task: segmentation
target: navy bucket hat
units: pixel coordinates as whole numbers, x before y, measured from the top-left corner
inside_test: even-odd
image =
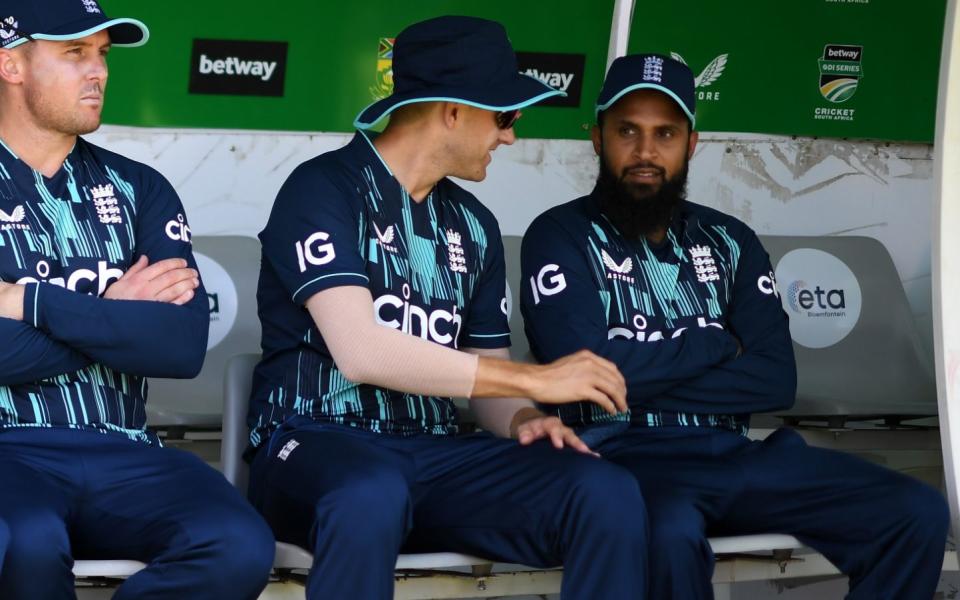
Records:
[[[3,0],[0,4],[0,48],[10,49],[32,40],[64,41],[82,38],[107,29],[113,46],[139,46],[145,44],[149,36],[149,31],[145,24],[135,19],[125,18],[109,19],[96,0]]]
[[[695,78],[688,66],[672,58],[657,54],[638,54],[619,57],[611,64],[597,100],[596,113],[606,110],[626,94],[641,89],[655,89],[671,97],[688,117],[692,130],[695,125]]]
[[[550,97],[565,94],[548,86],[535,78],[519,73],[516,56],[503,26],[495,21],[465,16],[444,16],[410,25],[396,37],[393,54],[393,71],[394,89],[391,95],[365,108],[356,118],[354,126],[360,129],[370,128],[398,107],[415,102],[452,101],[492,111],[504,111],[522,108]]]

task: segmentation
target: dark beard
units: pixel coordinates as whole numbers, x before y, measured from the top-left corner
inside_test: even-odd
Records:
[[[594,193],[599,200],[601,211],[609,220],[627,239],[636,240],[669,227],[677,207],[686,199],[686,188],[689,160],[685,159],[682,169],[672,178],[665,180],[658,190],[654,191],[649,185],[632,183],[625,181],[625,172],[618,175],[610,170],[601,151],[600,156],[600,168]],[[649,163],[638,163],[630,167],[659,168]]]

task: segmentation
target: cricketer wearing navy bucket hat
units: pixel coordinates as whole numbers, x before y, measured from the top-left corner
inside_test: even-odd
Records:
[[[913,478],[841,452],[809,446],[795,431],[780,428],[761,441],[747,438],[752,413],[787,411],[795,401],[797,378],[791,335],[769,257],[752,228],[734,217],[686,199],[687,170],[696,146],[694,76],[684,64],[659,54],[620,57],[611,66],[597,101],[597,124],[591,136],[601,167],[592,193],[554,207],[537,217],[525,233],[522,246],[521,309],[530,346],[537,359],[545,362],[584,345],[617,365],[627,381],[629,412],[612,417],[589,406],[568,404],[551,408],[607,461],[632,473],[640,486],[649,520],[649,596],[656,599],[703,600],[713,598],[712,577],[715,563],[706,532],[732,536],[775,532],[793,535],[822,554],[850,578],[849,599],[930,599],[939,581],[949,521],[947,503],[937,490]],[[546,268],[552,279],[538,277]]]
[[[566,600],[644,598],[646,585],[646,521],[636,481],[626,472],[597,459],[567,426],[538,410],[530,398],[549,404],[589,399],[613,414],[626,409],[621,377],[610,363],[585,350],[540,366],[510,362],[504,255],[499,227],[492,213],[449,176],[481,181],[494,149],[514,142],[514,111],[560,92],[517,73],[516,59],[503,26],[484,19],[450,16],[413,24],[397,36],[393,54],[396,93],[364,110],[356,120],[359,130],[348,145],[298,165],[280,190],[261,238],[263,255],[258,291],[264,354],[255,372],[249,417],[251,429],[250,498],[272,526],[278,540],[304,547],[313,554],[307,598],[392,599],[395,567],[399,551],[454,551],[538,567],[565,565],[562,594]],[[459,435],[454,397],[466,397],[484,433]],[[388,114],[390,121],[379,136],[365,130]]]
[[[362,129],[370,128],[397,108],[411,103],[433,101],[453,101],[496,112],[516,111],[556,95],[566,96],[565,92],[554,89],[535,78],[518,72],[517,59],[504,27],[498,22],[470,17],[445,16],[411,25],[399,34],[395,40],[393,64],[394,91],[391,95],[365,108],[356,119],[354,125]]]
[[[95,0],[0,0],[0,259],[0,487],[0,599],[75,599],[74,563],[84,559],[136,560],[144,564],[116,587],[114,599],[220,600],[256,598],[267,584],[276,544],[268,527],[245,498],[216,471],[193,454],[162,445],[156,433],[146,428],[147,377],[193,379],[201,368],[207,346],[209,319],[208,301],[188,238],[169,234],[169,222],[188,226],[187,214],[173,186],[154,169],[93,144],[83,137],[100,127],[112,46],[138,46],[147,40],[147,27],[133,19],[109,19]]]
[[[149,31],[145,24],[138,20],[130,18],[109,19],[96,0],[13,0],[0,3],[0,48],[11,49],[32,40],[65,41],[80,39],[106,29],[114,46],[140,46],[146,43],[149,37]]]

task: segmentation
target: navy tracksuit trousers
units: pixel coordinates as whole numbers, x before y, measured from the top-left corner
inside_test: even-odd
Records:
[[[769,533],[791,534],[820,552],[850,578],[849,600],[924,600],[932,597],[940,577],[950,514],[942,494],[919,481],[844,453],[810,446],[794,431],[782,428],[763,441],[753,441],[729,431],[692,428],[633,428],[601,443],[595,448],[605,459],[632,472],[640,483],[650,522],[650,599],[655,600],[703,600],[712,598],[713,557],[706,536]]]
[[[425,435],[409,438],[384,435],[333,425],[314,423],[277,431],[257,453],[251,467],[250,498],[270,523],[278,539],[312,550],[315,559],[307,583],[307,599],[390,600],[393,596],[394,567],[400,551],[451,551],[472,554],[498,561],[544,567],[563,565],[565,569],[562,590],[564,600],[636,600],[646,597],[647,519],[637,482],[628,472],[600,459],[566,450],[560,452],[544,441],[528,447],[484,433],[450,438]]]
[[[13,429],[0,434],[0,600],[61,600],[75,597],[72,567],[74,559],[127,559],[143,561],[149,566],[124,582],[113,597],[117,600],[240,600],[256,598],[266,584],[273,561],[274,543],[268,527],[244,498],[222,476],[191,453],[151,446],[117,435],[66,429]]]

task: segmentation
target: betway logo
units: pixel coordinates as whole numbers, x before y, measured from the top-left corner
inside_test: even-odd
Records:
[[[213,60],[202,54],[200,58],[199,70],[201,74],[207,75],[212,73],[218,75],[258,77],[262,81],[269,81],[273,75],[277,65],[277,61],[242,60],[236,56]]]
[[[531,68],[523,72],[527,75],[531,76],[556,89],[566,92],[574,78],[575,73],[549,72],[542,72],[535,68]]]
[[[652,342],[664,340],[667,334],[672,339],[680,337],[686,330],[686,327],[682,327],[670,332],[657,331],[647,332],[647,319],[641,314],[634,315],[633,324],[636,332],[624,327],[613,327],[608,330],[608,339],[625,339],[629,340],[634,339],[639,342]],[[722,324],[715,322],[709,322],[702,316],[697,318],[697,324],[699,328],[714,327],[723,329]]]
[[[37,265],[36,270],[39,278],[31,277],[23,277],[15,282],[21,285],[29,283],[49,283],[76,292],[83,281],[92,284],[96,283],[96,296],[102,296],[108,287],[123,276],[124,271],[118,268],[111,268],[106,261],[98,261],[97,266],[97,271],[86,269],[78,269],[65,276],[49,278],[50,270],[49,264],[45,261],[40,261]],[[84,290],[89,294],[93,294],[94,290]]]
[[[426,310],[410,302],[410,284],[404,284],[402,291],[404,298],[389,294],[382,295],[374,301],[374,310],[376,322],[381,325],[443,345],[451,345],[457,349],[457,342],[462,325],[462,317],[454,306],[453,312],[440,309],[427,313]]]

